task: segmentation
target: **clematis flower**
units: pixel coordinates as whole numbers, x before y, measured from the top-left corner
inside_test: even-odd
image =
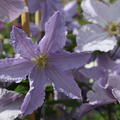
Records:
[[[45,35],[39,43],[38,45],[33,43],[32,39],[27,37],[23,31],[21,29],[14,27],[11,33],[11,43],[13,46],[15,50],[15,52],[21,54],[21,57],[17,58],[11,58],[1,59],[0,62],[0,78],[5,80],[8,81],[16,81],[16,82],[20,81],[26,77],[27,75],[29,76],[30,88],[25,98],[21,108],[21,115],[24,116],[31,113],[43,104],[44,100],[45,94],[44,90],[46,85],[50,84],[54,84],[56,90],[61,91],[68,95],[69,97],[82,99],[81,97],[81,93],[80,89],[75,82],[71,73],[69,70],[75,68],[85,65],[88,61],[91,55],[90,53],[70,53],[62,50],[65,44],[65,39],[66,41],[65,35],[64,18],[61,12],[57,11],[49,20],[46,24],[45,27]]]
[[[7,23],[12,21],[16,19],[16,18],[20,16],[20,14],[24,13],[22,12],[27,12],[28,10],[28,9],[25,5],[24,0],[16,0],[18,1],[14,0],[0,0],[0,21],[3,22]]]
[[[115,73],[111,73],[113,74],[109,74],[109,78],[108,80],[109,84],[107,88],[105,89],[102,88],[95,82],[93,86],[93,90],[88,92],[87,96],[89,103],[87,103],[83,104],[80,108],[77,109],[77,113],[80,118],[82,117],[88,112],[96,108],[107,104],[116,103],[117,101],[120,102],[120,96],[119,98],[120,88],[120,75],[119,75]]]
[[[109,90],[104,89],[100,87],[96,82],[93,86],[93,90],[88,92],[88,95],[87,95],[89,103],[85,103],[80,106],[80,108],[77,108],[74,115],[76,117],[82,119],[82,117],[83,117],[89,112],[92,110],[96,109],[94,108],[100,108],[98,107],[103,106],[108,104],[115,103],[117,101],[109,91]]]
[[[110,50],[111,50],[117,45],[117,41],[116,36],[119,36],[120,34],[120,17],[119,13],[120,7],[120,2],[119,0],[113,4],[105,4],[105,3],[93,0],[84,0],[81,5],[83,10],[83,13],[86,19],[95,24],[89,24],[85,26],[82,27],[79,31],[79,33],[77,39],[77,43],[78,45],[76,49],[78,52],[81,51],[93,51],[98,50],[102,51],[107,52]]]
[[[24,96],[13,91],[9,91],[5,89],[0,88],[0,119],[3,120],[13,120],[18,117],[18,116],[20,113],[20,107],[22,103]]]
[[[41,29],[44,30],[45,28],[45,24],[48,20],[54,13],[55,12],[58,10],[61,10],[62,8],[62,4],[60,0],[29,0],[28,5],[30,13],[34,13],[35,11],[40,10],[42,14],[41,23]]]

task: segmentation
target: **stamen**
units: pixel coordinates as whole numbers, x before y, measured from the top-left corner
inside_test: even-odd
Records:
[[[48,59],[46,55],[40,55],[42,56],[37,56],[34,60],[35,64],[37,64],[38,68],[44,68],[47,64]]]
[[[110,35],[115,35],[120,34],[120,24],[116,22],[111,22],[106,28],[105,30],[108,32],[109,32]]]

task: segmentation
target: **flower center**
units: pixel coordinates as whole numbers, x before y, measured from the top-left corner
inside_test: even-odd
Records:
[[[112,22],[108,25],[107,25],[106,29],[109,33],[111,35],[115,35],[120,34],[120,24],[116,22]]]
[[[34,60],[35,64],[37,64],[38,68],[45,68],[45,67],[47,64],[48,59],[46,55],[41,55],[43,56],[37,56]]]

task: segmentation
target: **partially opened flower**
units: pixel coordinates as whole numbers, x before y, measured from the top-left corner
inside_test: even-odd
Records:
[[[16,18],[20,16],[20,14],[22,14],[24,12],[28,11],[27,7],[25,5],[24,0],[0,0],[0,21],[3,22],[7,23],[12,21],[16,19]]]
[[[77,46],[76,50],[79,51],[91,51],[98,50],[107,52],[107,51],[111,50],[117,45],[117,41],[116,36],[119,36],[120,34],[120,17],[119,13],[120,7],[120,2],[119,0],[113,4],[105,4],[105,3],[94,0],[84,0],[81,5],[83,10],[83,13],[85,17],[88,21],[92,22],[95,24],[90,24],[82,27],[79,32],[77,39],[78,46]]]
[[[120,75],[119,75],[115,73],[111,73],[113,74],[109,74],[109,78],[108,80],[109,84],[107,88],[105,89],[102,88],[95,82],[93,86],[93,90],[88,92],[87,96],[89,103],[84,104],[79,108],[77,109],[77,113],[80,118],[82,117],[88,112],[96,108],[107,104],[116,103],[117,101],[120,102],[120,95],[119,97],[120,89]]]
[[[44,101],[45,94],[44,90],[46,85],[50,84],[54,84],[54,85],[56,89],[65,93],[69,96],[73,98],[77,98],[81,99],[81,92],[79,88],[74,80],[72,75],[70,71],[67,71],[71,69],[80,67],[86,64],[88,61],[91,55],[90,53],[70,53],[61,49],[64,47],[66,38],[65,37],[65,31],[63,15],[58,11],[52,16],[46,24],[45,27],[45,35],[39,43],[38,45],[33,43],[32,39],[27,37],[24,32],[20,29],[13,27],[13,29],[11,35],[11,42],[15,50],[15,52],[21,54],[21,57],[17,58],[9,58],[0,60],[0,78],[3,79],[3,78],[7,80],[8,81],[16,81],[16,82],[20,81],[26,77],[28,74],[30,85],[30,89],[26,96],[22,105],[21,112],[22,116],[24,116],[31,113],[40,106],[41,106]]]
[[[47,21],[54,13],[55,12],[58,10],[61,10],[62,8],[62,4],[60,0],[29,0],[28,5],[30,12],[30,13],[34,13],[35,11],[40,10],[42,15],[41,22],[41,29],[44,30],[45,28],[45,24]]]
[[[88,97],[87,95],[89,103],[85,103],[80,106],[80,108],[78,108],[77,107],[76,112],[74,116],[76,116],[80,118],[80,119],[90,111],[96,109],[94,108],[99,108],[101,106],[108,104],[115,103],[117,100],[113,97],[111,93],[109,93],[109,91],[100,87],[96,82],[93,86],[93,91],[89,91],[88,93]]]

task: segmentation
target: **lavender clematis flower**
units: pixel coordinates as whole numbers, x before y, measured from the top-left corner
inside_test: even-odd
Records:
[[[108,91],[102,88],[100,88],[100,87],[96,82],[93,86],[93,91],[89,91],[88,93],[88,97],[89,103],[82,104],[81,107],[76,109],[76,114],[75,112],[74,116],[79,118],[82,119],[82,117],[88,113],[90,111],[98,107],[108,104],[115,103],[116,101],[116,100],[112,95],[111,93],[108,93]],[[93,92],[94,91],[96,92]]]
[[[35,11],[40,10],[42,14],[41,23],[41,29],[44,30],[45,28],[45,24],[49,18],[53,15],[55,11],[63,9],[62,8],[62,4],[60,0],[29,0],[28,6],[30,11],[30,13],[34,13]]]
[[[82,27],[79,32],[81,34],[78,34],[77,41],[78,45],[76,49],[78,51],[91,51],[98,50],[102,51],[107,52],[110,50],[111,50],[117,45],[117,41],[116,36],[119,36],[120,34],[120,17],[119,13],[120,7],[120,2],[119,0],[113,4],[105,4],[105,3],[93,0],[84,0],[81,5],[83,10],[83,13],[85,17],[88,21],[95,23],[93,24],[87,25]],[[82,45],[82,49],[81,47]],[[114,14],[115,13],[117,14]]]
[[[28,9],[25,5],[24,0],[0,0],[0,12],[1,10],[0,17],[0,21],[3,22],[7,23],[12,21],[16,19],[16,18],[20,16],[20,14],[24,13],[22,12],[27,12],[28,10]]]
[[[11,91],[9,91],[5,89],[0,88],[0,119],[3,120],[13,120],[18,117],[18,116],[20,113],[20,107],[23,101],[24,96],[15,92]]]
[[[82,117],[88,112],[98,107],[108,104],[115,103],[116,101],[120,102],[120,77],[118,74],[114,73],[111,74],[109,74],[109,76],[108,80],[109,84],[107,88],[105,89],[102,88],[95,82],[93,86],[93,91],[89,91],[87,95],[89,103],[84,104],[79,108],[77,110],[77,115],[78,113],[80,118]]]
[[[21,115],[24,116],[31,113],[36,109],[41,106],[44,101],[45,94],[44,91],[46,85],[50,84],[54,84],[54,85],[56,89],[65,93],[71,97],[73,98],[77,98],[81,99],[81,92],[79,88],[74,80],[72,75],[70,71],[67,71],[71,69],[80,67],[86,64],[88,61],[91,55],[90,53],[71,53],[63,51],[62,48],[64,47],[66,38],[65,37],[65,31],[63,15],[58,11],[52,16],[46,24],[45,27],[45,35],[39,43],[38,45],[33,43],[31,39],[26,36],[24,32],[20,29],[13,27],[13,29],[11,35],[11,42],[15,50],[15,52],[21,54],[21,58],[13,58],[0,60],[0,78],[3,78],[10,81],[19,81],[23,79],[28,75],[30,84],[30,89],[25,98],[21,108]],[[51,28],[50,30],[48,29]]]

